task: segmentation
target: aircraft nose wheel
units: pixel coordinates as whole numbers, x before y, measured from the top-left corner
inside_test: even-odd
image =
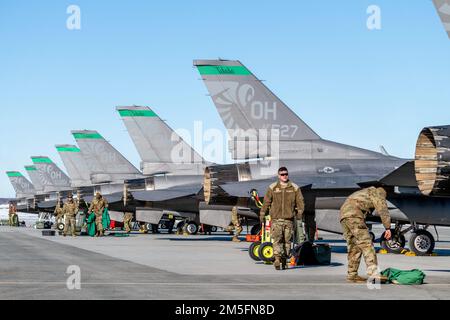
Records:
[[[191,235],[193,235],[197,234],[198,230],[199,229],[197,224],[194,222],[189,222],[186,227],[186,231]]]
[[[435,246],[435,242],[434,238],[431,233],[425,230],[418,230],[413,233],[412,233],[411,237],[409,241],[409,246],[412,251],[418,255],[424,255],[431,254],[433,251]]]
[[[381,238],[381,247],[386,250],[390,253],[401,253],[403,250],[406,243],[406,240],[403,234],[399,234],[395,235],[394,230],[391,230],[392,236],[391,240],[386,240],[384,236],[384,232]]]

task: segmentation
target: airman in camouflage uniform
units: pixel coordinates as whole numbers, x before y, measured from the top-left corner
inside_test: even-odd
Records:
[[[234,235],[232,239],[233,242],[240,242],[240,241],[239,237],[243,230],[243,227],[242,229],[240,218],[238,214],[237,207],[233,207],[232,210],[231,219],[231,223],[229,227],[225,229],[227,230],[225,231],[231,232],[235,231]]]
[[[15,216],[17,215],[16,210],[16,206],[12,203],[10,203],[9,206],[9,212],[8,216],[9,220],[9,225],[11,226],[15,226]]]
[[[96,237],[100,237],[104,235],[102,220],[104,210],[109,207],[108,206],[108,202],[104,199],[100,193],[101,192],[97,192],[95,197],[92,202],[88,211],[89,212],[94,212],[96,219],[95,221],[96,225]]]
[[[64,216],[63,212],[63,208],[61,206],[59,200],[58,203],[55,208],[54,212],[55,220],[55,229],[57,229],[58,224],[62,222]]]
[[[128,212],[126,212],[124,216],[124,221],[123,219],[125,231],[128,233],[132,232],[131,231],[131,224],[133,217],[132,213]]]
[[[76,216],[78,212],[78,201],[74,201],[72,196],[69,196],[67,201],[64,205],[62,209],[65,219],[65,223],[63,235],[66,236],[70,227],[72,236],[75,237],[76,235],[76,223],[75,225]]]
[[[304,210],[304,198],[299,187],[288,179],[288,171],[285,167],[281,167],[278,172],[279,181],[271,185],[265,194],[264,203],[260,213],[260,220],[263,224],[265,215],[269,209],[272,222],[271,230],[271,234],[273,245],[275,259],[274,264],[276,270],[280,270],[280,264],[283,271],[287,265],[287,260],[290,255],[291,243],[293,234],[294,222],[294,217],[301,221]]]
[[[367,215],[375,210],[377,211],[386,230],[386,240],[391,237],[390,227],[391,225],[390,217],[386,201],[386,191],[382,188],[369,187],[358,191],[349,196],[343,205],[340,210],[340,220],[347,243],[348,251],[348,274],[347,278],[349,282],[364,282],[368,280],[358,276],[358,270],[360,265],[361,257],[363,255],[367,269],[367,273],[372,279],[385,280],[378,272],[378,266],[376,253],[365,221]]]

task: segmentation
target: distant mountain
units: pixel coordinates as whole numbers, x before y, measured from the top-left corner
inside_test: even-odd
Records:
[[[0,205],[8,204],[11,199],[4,198],[0,198]]]

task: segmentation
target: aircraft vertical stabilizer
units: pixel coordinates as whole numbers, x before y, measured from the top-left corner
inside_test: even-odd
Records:
[[[123,183],[125,180],[142,178],[143,176],[128,160],[107,141],[96,131],[82,130],[84,131],[71,131],[79,147],[91,174],[91,180],[93,184],[112,183]]]
[[[72,187],[76,188],[81,187],[91,186],[90,176],[90,172],[88,167],[81,153],[81,150],[77,146],[65,144],[66,145],[57,145],[55,146],[58,152],[71,179]]]
[[[16,198],[26,198],[34,196],[34,195],[36,191],[32,183],[22,175],[22,173],[15,171],[8,171],[6,173],[16,193]]]
[[[34,166],[37,170],[39,174],[40,181],[43,187],[43,192],[55,192],[71,190],[71,182],[69,178],[50,158],[43,156],[31,156]]]
[[[193,175],[202,174],[205,162],[202,157],[156,114],[153,110],[148,107],[134,106],[129,107],[116,107],[142,160],[141,168],[144,174],[149,175],[160,173]]]
[[[446,31],[449,38],[450,38],[450,0],[433,0],[435,6]]]

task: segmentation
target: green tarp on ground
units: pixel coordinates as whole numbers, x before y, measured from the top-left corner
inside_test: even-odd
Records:
[[[392,268],[388,268],[382,272],[382,275],[388,277],[388,281],[395,284],[404,285],[422,285],[426,276],[423,271],[416,269],[407,271],[405,270],[401,270]]]

